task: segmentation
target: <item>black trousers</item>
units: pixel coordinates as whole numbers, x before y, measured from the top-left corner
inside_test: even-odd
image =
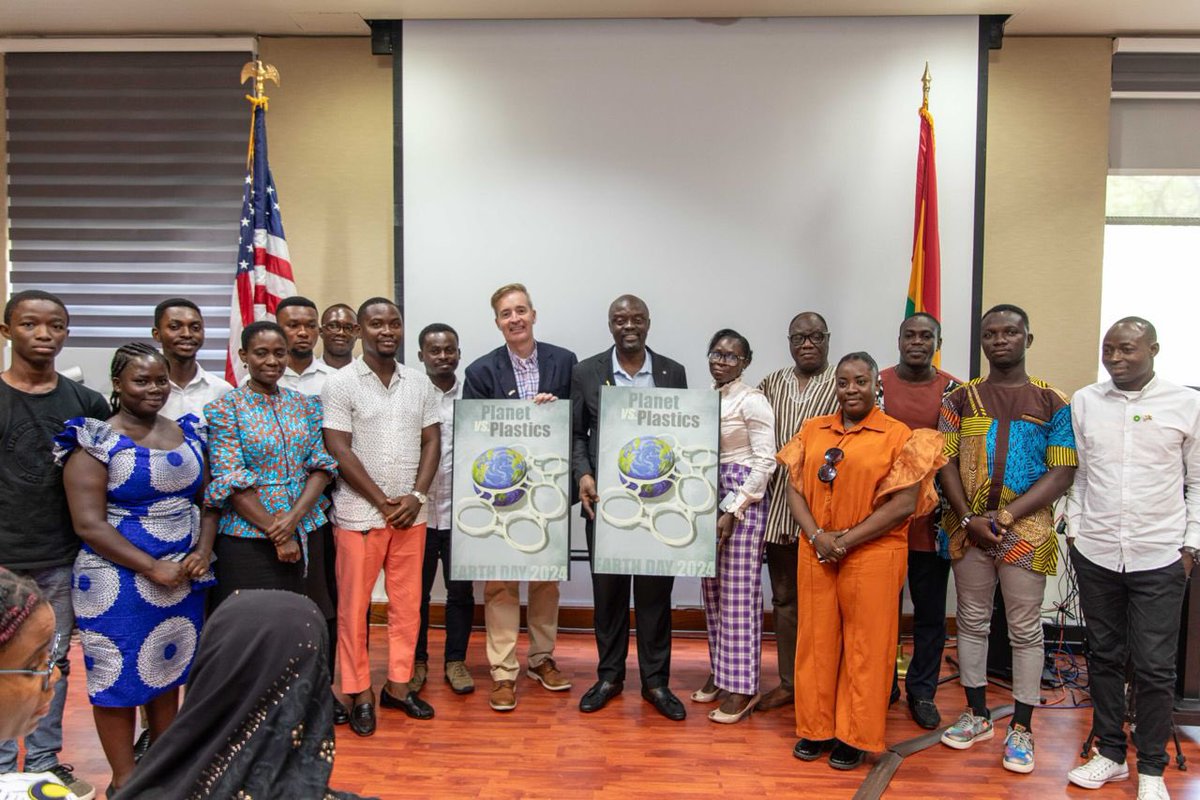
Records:
[[[304,565],[302,561],[290,562],[279,562],[274,545],[267,538],[247,538],[218,534],[214,543],[216,585],[209,591],[208,606],[210,614],[222,602],[236,591],[243,589],[270,589],[291,591],[298,594],[305,594]]]
[[[672,576],[658,576],[599,574],[592,569],[595,633],[599,658],[597,673],[599,679],[614,682],[624,682],[630,635],[629,613],[630,591],[632,585],[638,652],[638,662],[642,686],[649,689],[667,686],[669,682],[671,646],[671,597],[674,580]],[[594,521],[587,520],[586,533],[589,556],[594,563]]]
[[[908,551],[908,586],[913,605],[913,653],[905,679],[906,694],[909,698],[932,700],[936,693],[947,631],[946,614],[948,578],[951,568],[951,560],[940,558],[936,552]]]
[[[1100,754],[1121,764],[1126,760],[1127,741],[1124,729],[1126,664],[1132,665],[1136,725],[1131,736],[1137,751],[1137,772],[1144,775],[1161,776],[1169,761],[1165,747],[1171,734],[1179,629],[1186,579],[1181,559],[1159,569],[1131,572],[1116,572],[1093,563],[1071,547],[1070,558],[1077,575],[1081,607],[1085,620],[1090,653],[1088,662],[1094,726]]]
[[[428,634],[430,599],[439,563],[442,565],[443,583],[446,590],[445,617],[446,634],[444,656],[444,662],[465,661],[474,615],[473,581],[456,581],[450,579],[450,543],[451,535],[450,530],[427,528],[422,574],[422,597],[420,609],[420,625],[415,651],[415,662],[428,662]]]
[[[308,572],[304,582],[304,593],[314,601],[325,618],[330,644],[328,662],[331,678],[335,673],[337,642],[337,598],[335,556],[336,552],[331,524],[327,522],[308,534]]]
[[[793,691],[798,618],[798,589],[797,585],[798,563],[798,540],[787,544],[765,543],[765,550],[772,591],[773,616],[781,687],[788,691]]]

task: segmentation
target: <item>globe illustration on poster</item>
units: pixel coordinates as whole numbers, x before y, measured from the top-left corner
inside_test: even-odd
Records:
[[[670,443],[663,438],[651,436],[635,437],[622,447],[618,454],[619,481],[627,488],[643,498],[651,498],[660,496],[667,492],[673,484],[669,477],[675,467],[676,455]]]
[[[485,450],[472,463],[472,475],[475,485],[475,492],[482,498],[496,507],[506,507],[518,502],[525,494],[525,490],[520,487],[528,474],[528,463],[523,455],[512,448],[506,447],[499,447]]]

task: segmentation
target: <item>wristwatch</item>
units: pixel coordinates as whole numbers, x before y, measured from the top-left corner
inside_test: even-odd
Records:
[[[1179,549],[1179,553],[1188,555],[1194,560],[1192,561],[1200,562],[1200,549],[1190,546],[1183,546]]]
[[[996,514],[995,518],[998,523],[1006,529],[1012,526],[1015,520],[1011,512],[1006,509],[1000,509]]]
[[[414,489],[414,490],[409,493],[416,498],[419,502],[419,503],[423,505],[427,502],[428,498],[426,494],[421,492]]]
[[[826,532],[822,528],[818,528],[814,534],[807,537],[808,541],[810,545],[815,545],[815,541],[816,537]]]

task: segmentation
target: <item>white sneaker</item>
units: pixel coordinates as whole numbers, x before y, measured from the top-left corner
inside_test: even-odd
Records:
[[[1098,789],[1108,782],[1121,781],[1129,779],[1129,771],[1127,763],[1118,763],[1096,752],[1088,762],[1069,771],[1067,776],[1070,783],[1089,789]]]
[[[1165,785],[1164,779],[1160,776],[1139,775],[1139,782],[1137,800],[1170,800],[1170,796]]]

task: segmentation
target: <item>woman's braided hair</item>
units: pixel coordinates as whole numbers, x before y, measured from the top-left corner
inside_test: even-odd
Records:
[[[15,637],[22,626],[44,599],[34,581],[21,577],[0,566],[0,649],[6,647]]]

